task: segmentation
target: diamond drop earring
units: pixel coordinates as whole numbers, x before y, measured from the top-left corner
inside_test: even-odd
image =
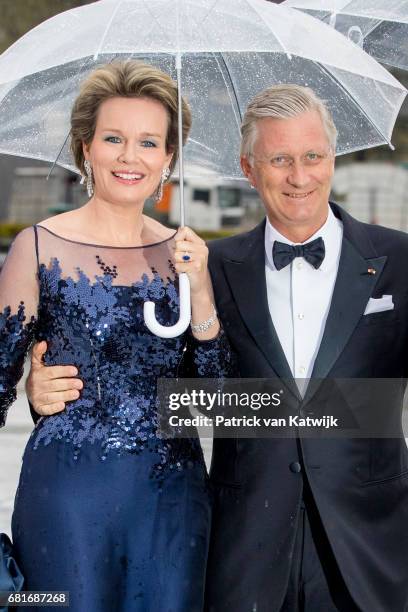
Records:
[[[92,172],[92,168],[90,162],[87,160],[85,160],[84,165],[85,170],[86,174],[86,184],[87,192],[90,199],[93,196],[94,192],[93,185]]]
[[[162,172],[161,179],[155,194],[154,198],[156,202],[158,202],[162,199],[163,195],[163,187],[164,183],[168,178],[170,174],[170,172],[169,168],[164,168]]]

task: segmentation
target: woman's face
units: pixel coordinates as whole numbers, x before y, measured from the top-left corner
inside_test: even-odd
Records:
[[[104,101],[99,108],[95,132],[92,142],[83,146],[85,158],[91,162],[95,185],[94,189],[96,198],[110,203],[124,205],[133,204],[142,204],[156,189],[160,181],[163,169],[169,166],[172,155],[166,152],[166,139],[168,127],[168,116],[163,104],[151,98],[134,98],[116,97]]]

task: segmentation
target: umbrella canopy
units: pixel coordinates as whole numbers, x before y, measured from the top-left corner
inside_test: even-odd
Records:
[[[361,46],[368,53],[380,62],[408,70],[408,2],[404,0],[286,0],[284,6],[297,8],[332,25],[337,30]]]
[[[231,178],[242,178],[238,156],[241,118],[248,101],[259,91],[273,84],[287,82],[311,86],[329,104],[339,131],[338,150],[339,154],[390,142],[395,120],[406,93],[405,88],[372,58],[325,24],[301,12],[260,0],[151,0],[101,0],[94,3],[64,12],[44,22],[25,35],[0,56],[0,152],[46,160],[74,169],[67,139],[71,106],[82,80],[97,66],[117,58],[139,58],[156,65],[175,76],[176,57],[182,61],[182,91],[190,101],[193,112],[193,126],[191,136],[185,150],[185,175],[207,174]]]
[[[406,93],[405,88],[373,59],[331,28],[310,16],[260,0],[170,0],[102,0],[56,15],[29,32],[0,56],[0,152],[51,161],[75,171],[69,148],[70,110],[83,80],[97,66],[117,59],[136,58],[150,62],[176,77],[180,88],[190,101],[193,112],[193,128],[184,156],[180,155],[180,176],[197,174],[233,178],[242,178],[238,157],[241,118],[248,101],[259,91],[270,85],[286,82],[308,85],[330,105],[339,132],[338,153],[389,143],[395,120]],[[171,328],[160,325],[155,318],[153,301],[144,304],[145,322],[151,331],[162,337],[172,337],[186,330],[190,319],[188,276],[180,275],[180,320]],[[181,189],[181,207],[183,220],[183,198]]]

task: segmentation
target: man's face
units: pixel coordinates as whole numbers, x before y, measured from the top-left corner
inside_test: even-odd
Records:
[[[303,241],[298,237],[303,235],[305,240],[319,229],[327,219],[329,197],[334,169],[334,158],[320,117],[317,111],[308,111],[296,117],[283,119],[267,118],[257,121],[257,133],[252,156],[241,158],[242,168],[251,184],[257,189],[265,207],[267,215],[272,225],[284,235],[296,241]]]

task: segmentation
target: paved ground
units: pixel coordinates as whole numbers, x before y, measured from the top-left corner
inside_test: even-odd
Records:
[[[7,422],[6,427],[0,431],[0,532],[4,532],[10,533],[10,523],[14,497],[17,486],[23,452],[32,427],[32,422],[29,414],[28,403],[22,388],[19,393],[19,397],[16,403],[11,407]],[[209,465],[211,454],[211,441],[207,439],[202,441],[207,464]],[[404,431],[408,436],[408,411],[405,411],[404,418]]]
[[[1,430],[0,435],[0,532],[4,531],[10,534],[10,525],[11,513],[20,470],[22,456],[26,442],[32,428],[32,423],[29,412],[26,396],[22,393],[16,403],[11,407],[5,428]]]

